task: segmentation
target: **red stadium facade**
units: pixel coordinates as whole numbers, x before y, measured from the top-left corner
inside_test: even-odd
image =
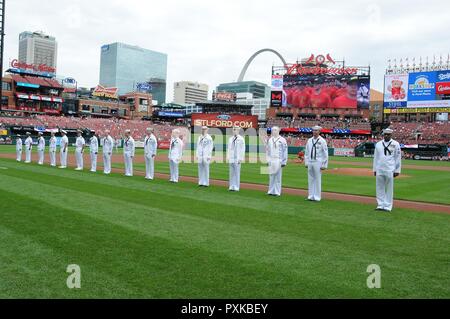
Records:
[[[3,84],[2,111],[29,113],[38,113],[56,115],[61,115],[63,100],[62,93],[64,89],[61,84],[52,77],[54,69],[45,65],[34,65],[21,63],[14,59],[11,63],[11,67],[8,71],[9,73],[2,80]]]

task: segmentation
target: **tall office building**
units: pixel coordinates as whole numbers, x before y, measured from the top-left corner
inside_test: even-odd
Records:
[[[38,65],[43,64],[52,67],[56,69],[57,65],[57,43],[55,37],[47,35],[40,31],[32,32],[26,31],[19,34],[19,51],[18,58],[19,62],[30,64],[34,64]]]
[[[179,82],[174,82],[174,103],[181,104],[192,104],[198,102],[206,101],[208,98],[208,85],[195,82],[187,81],[183,81]]]
[[[244,81],[240,82],[236,82],[219,84],[216,90],[218,92],[243,93],[251,93],[255,99],[266,98],[270,98],[270,93],[271,87],[263,83],[255,81]]]
[[[100,84],[106,87],[117,87],[119,90],[119,94],[124,94],[130,92],[137,91],[137,87],[139,83],[149,83],[151,79],[157,78],[164,82],[167,80],[167,54],[162,53],[122,43],[114,43],[101,46],[100,77]],[[160,104],[165,102],[165,84],[164,86],[164,100],[157,103]]]
[[[161,105],[165,103],[166,101],[166,80],[164,79],[152,78],[148,81],[149,87],[148,93],[152,94],[152,98],[154,102],[155,100],[156,105]]]

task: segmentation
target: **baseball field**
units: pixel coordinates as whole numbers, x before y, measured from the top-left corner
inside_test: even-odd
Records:
[[[114,155],[113,175],[88,172],[89,159],[85,154],[85,171],[66,170],[37,165],[34,151],[32,164],[18,163],[14,160],[14,147],[0,146],[0,298],[341,298],[450,298],[450,163],[403,161],[402,176],[395,181],[395,203],[393,213],[375,212],[375,181],[370,171],[371,159],[330,158],[329,170],[323,175],[324,200],[319,203],[305,201],[303,194],[307,184],[306,169],[292,157],[283,173],[284,194],[279,198],[265,195],[268,176],[261,173],[262,164],[243,164],[241,181],[244,185],[239,193],[227,192],[228,169],[226,164],[211,164],[211,178],[215,180],[210,188],[200,188],[194,183],[198,165],[191,163],[180,164],[181,183],[175,184],[167,182],[168,165],[163,150],[156,161],[157,178],[152,181],[144,180],[142,151],[136,152],[134,177],[123,177],[121,154]],[[69,289],[65,283],[70,274],[65,270],[72,264],[79,265],[81,272],[81,289]],[[368,265],[379,265],[381,272],[381,289],[368,289]],[[73,167],[74,157],[72,149],[68,161]],[[344,195],[361,195],[350,198]]]

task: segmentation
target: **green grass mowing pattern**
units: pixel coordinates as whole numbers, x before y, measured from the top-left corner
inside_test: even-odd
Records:
[[[407,175],[407,177],[395,179],[394,198],[400,199],[445,204],[450,204],[450,171],[437,171],[413,169],[403,169],[402,174]],[[326,191],[371,196],[375,196],[375,177],[371,176],[352,176],[336,174],[324,174],[322,177],[322,190]],[[283,186],[288,187],[307,189],[307,170],[302,164],[294,163],[290,163],[283,169]],[[242,165],[241,172],[241,182],[264,184],[268,184],[268,175],[261,174],[261,168],[264,164],[251,164],[247,163]],[[229,176],[229,169],[228,164],[213,163],[210,168],[210,178],[215,179],[228,180]],[[180,175],[185,176],[198,176],[198,166],[194,163],[180,163]],[[156,162],[154,171],[169,174],[169,164],[166,162]],[[362,168],[359,166],[355,166],[344,164],[329,164],[329,170],[336,168]],[[134,164],[135,170],[145,171],[145,164]],[[123,169],[123,163],[114,163],[113,167]]]
[[[408,177],[395,179],[394,198],[400,199],[443,204],[450,204],[450,171],[436,171],[421,169],[419,164],[418,169],[403,169],[401,173],[410,176]],[[353,176],[334,174],[325,174],[322,179],[322,190],[326,191],[371,196],[375,196],[375,178],[371,176]],[[307,189],[307,171],[301,163],[288,163],[283,172],[283,186]],[[268,176],[260,173],[263,164],[256,164],[244,163],[241,170],[241,182],[268,184]],[[338,168],[371,168],[372,160],[365,158],[354,158],[333,157],[329,158],[340,162],[329,164],[329,169]],[[210,170],[210,178],[228,180],[229,176],[229,166],[224,163],[212,163]],[[180,168],[180,174],[187,176],[198,176],[198,168],[196,163],[181,163]],[[154,171],[169,174],[169,162],[156,162]],[[402,164],[432,163],[445,165],[449,163],[440,162],[404,160]],[[146,170],[144,164],[134,163],[134,169],[142,171]],[[13,153],[14,149],[10,146],[2,146],[0,150],[8,150],[8,153]],[[116,162],[111,166],[123,169],[123,162]],[[363,166],[348,163],[354,160],[368,164]],[[142,158],[143,150],[138,148],[135,155]],[[163,155],[167,154],[167,150],[159,150],[158,154]],[[85,166],[89,165],[89,158],[85,154]],[[74,156],[71,149],[69,156]],[[291,158],[296,157],[291,154]]]
[[[311,298],[315,297],[374,298],[450,297],[449,260],[450,216],[397,209],[391,214],[374,212],[372,206],[338,201],[306,202],[302,198],[285,195],[279,198],[269,197],[258,191],[244,190],[239,193],[228,193],[224,187],[199,188],[193,183],[173,184],[160,180],[150,182],[138,177],[128,178],[115,174],[109,176],[31,165],[0,159],[0,190],[0,241],[2,245],[0,252],[0,297],[103,298],[133,297],[142,298]],[[82,288],[77,291],[66,288],[67,264],[80,264],[82,273]],[[382,289],[366,288],[367,266],[375,263],[382,267]]]

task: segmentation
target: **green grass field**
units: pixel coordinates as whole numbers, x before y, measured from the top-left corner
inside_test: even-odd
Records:
[[[405,168],[401,172],[408,177],[396,179],[394,197],[400,199],[445,204],[450,204],[450,170],[444,171],[430,170],[423,167],[426,166],[450,168],[450,162],[417,161],[411,160],[402,160],[403,166],[414,165],[415,169]],[[322,190],[326,191],[371,196],[375,196],[375,178],[371,176],[353,176],[333,174],[325,174],[322,180]],[[307,189],[307,170],[300,163],[290,163],[283,171],[283,186]],[[330,157],[329,169],[342,168],[361,168],[372,169],[372,159],[362,158]],[[261,168],[265,164],[253,164],[247,163],[242,165],[241,176],[241,182],[267,184],[269,176],[261,174]],[[227,163],[215,163],[211,165],[210,174],[211,178],[216,179],[228,180],[229,169]],[[191,163],[181,163],[180,168],[180,174],[186,176],[197,176],[198,172],[197,164]],[[169,162],[156,162],[155,171],[162,173],[169,173]],[[10,146],[1,146],[0,153],[14,153],[14,148]],[[134,170],[146,171],[144,164],[134,163]],[[123,161],[113,163],[114,168],[123,168]],[[138,148],[135,155],[142,158],[143,150]],[[160,150],[158,154],[167,154],[167,151]],[[89,158],[85,156],[86,166]],[[70,156],[74,156],[71,149]],[[294,154],[289,157],[295,159]],[[357,161],[358,165],[352,164]]]
[[[109,176],[21,163],[0,158],[0,298],[251,298],[450,298],[450,292],[450,215],[396,209],[391,214],[375,212],[372,205],[337,201],[305,202],[303,198],[287,195],[277,198],[266,196],[263,192],[244,190],[238,193],[230,193],[223,187],[198,188],[194,183],[171,184],[164,180],[147,181],[139,176],[127,178],[115,173]],[[66,268],[70,263],[81,266],[81,289],[68,289]],[[376,263],[381,267],[381,289],[367,289],[367,266]],[[292,170],[285,174],[286,184],[296,182],[295,186],[302,186],[305,171],[292,165]],[[183,164],[181,173],[194,172],[195,165]],[[213,178],[226,174],[216,164],[213,170]],[[249,172],[245,172],[244,181],[255,177]],[[158,170],[163,171],[167,168],[158,162]],[[414,189],[404,195],[414,198]],[[396,191],[401,194],[400,179]],[[330,189],[334,185],[328,181],[326,185]],[[254,182],[263,182],[264,176]]]

